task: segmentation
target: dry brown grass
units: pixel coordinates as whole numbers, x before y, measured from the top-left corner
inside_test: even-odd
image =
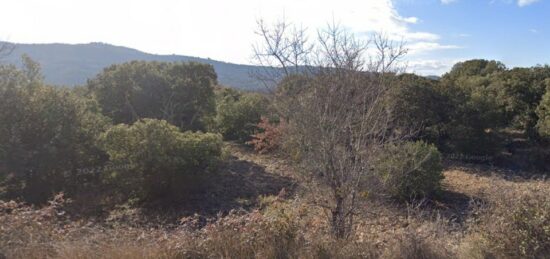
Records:
[[[326,212],[310,202],[314,197],[301,192],[298,185],[293,192],[283,191],[276,195],[258,195],[247,195],[249,203],[241,208],[234,207],[230,212],[214,215],[210,213],[191,215],[186,211],[172,213],[168,219],[159,220],[149,212],[138,208],[122,207],[110,212],[110,216],[102,218],[76,217],[65,210],[68,201],[58,195],[49,205],[38,208],[15,202],[0,202],[0,253],[9,258],[492,258],[516,258],[522,255],[544,259],[544,254],[522,254],[520,241],[535,234],[519,235],[517,218],[508,215],[543,215],[548,220],[548,198],[550,194],[550,185],[547,181],[511,178],[498,171],[470,166],[454,166],[445,171],[444,192],[439,200],[406,205],[373,198],[363,199],[354,235],[349,240],[336,240],[331,237]],[[267,174],[260,179],[292,178],[296,177],[291,166],[283,160],[269,155],[258,155],[239,147],[232,147],[231,151],[243,164],[231,169],[248,168],[261,171],[248,173],[250,177]],[[264,183],[248,178],[238,178],[250,180],[248,188],[267,188]],[[544,227],[547,221],[538,221],[532,216],[527,226]],[[529,212],[537,208],[536,214],[515,214],[510,212]],[[538,245],[543,253],[545,243],[530,242]],[[542,235],[538,232],[536,242]],[[535,251],[531,245],[527,250]],[[236,200],[241,195],[233,195]]]
[[[467,234],[461,241],[458,253],[461,258],[550,258],[550,183],[542,177],[535,177],[527,178],[520,174],[515,174],[509,171],[496,169],[488,170],[478,166],[469,167],[458,167],[447,171],[445,183],[448,189],[461,192],[478,201],[478,206],[470,211]]]

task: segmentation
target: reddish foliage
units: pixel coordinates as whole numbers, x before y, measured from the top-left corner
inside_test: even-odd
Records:
[[[280,146],[281,138],[284,129],[284,125],[282,121],[277,124],[271,123],[268,118],[262,116],[260,121],[257,126],[261,131],[252,135],[252,140],[247,142],[247,144],[253,145],[256,152],[263,154],[276,150]]]

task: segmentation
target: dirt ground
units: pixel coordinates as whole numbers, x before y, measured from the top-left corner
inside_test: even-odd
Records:
[[[126,245],[125,251],[138,253],[138,257],[157,258],[157,253],[180,249],[186,245],[199,246],[211,240],[211,235],[200,239],[201,229],[207,229],[228,215],[239,215],[243,219],[256,218],[267,196],[283,201],[305,208],[306,218],[297,219],[304,222],[299,231],[318,235],[313,229],[326,227],[326,216],[322,210],[306,203],[317,194],[308,192],[300,183],[303,179],[293,166],[280,156],[271,154],[261,155],[246,147],[228,142],[227,148],[230,156],[221,166],[220,171],[209,177],[209,182],[196,188],[201,191],[195,192],[185,201],[173,208],[113,206],[94,207],[91,198],[83,211],[81,206],[66,204],[63,197],[55,199],[47,206],[41,208],[13,202],[0,202],[0,259],[2,252],[15,258],[44,258],[43,253],[50,253],[55,259],[65,252],[70,259],[73,255],[98,250],[96,256],[82,258],[102,257],[101,253],[119,253],[117,246]],[[381,198],[362,198],[356,220],[354,243],[371,243],[378,249],[389,249],[402,239],[413,237],[416,241],[429,240],[431,244],[449,254],[456,255],[465,237],[476,229],[480,214],[492,202],[502,197],[505,192],[527,192],[545,189],[550,194],[550,183],[541,176],[524,177],[526,174],[485,166],[445,162],[443,191],[434,199],[405,204]],[[145,247],[150,255],[142,257]],[[114,256],[118,258],[132,258],[121,256]],[[175,256],[165,255],[169,259]]]

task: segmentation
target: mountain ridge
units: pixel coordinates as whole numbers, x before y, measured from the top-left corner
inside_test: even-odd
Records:
[[[167,62],[197,62],[209,64],[213,66],[218,76],[218,81],[221,85],[244,90],[259,91],[266,90],[264,84],[252,75],[267,68],[259,66],[232,63],[205,58],[172,54],[167,55],[161,54],[152,54],[128,47],[99,42],[71,44],[65,43],[16,43],[0,42],[14,46],[13,50],[9,55],[0,57],[0,64],[4,63],[21,65],[21,55],[26,54],[41,65],[45,80],[48,84],[71,87],[86,84],[87,80],[93,78],[104,69],[114,64],[119,64],[135,60]],[[424,76],[433,80],[439,80],[441,76]]]
[[[21,55],[26,54],[41,65],[46,83],[70,87],[85,84],[87,80],[93,78],[105,68],[111,65],[123,63],[135,60],[170,62],[178,61],[207,63],[213,66],[218,76],[219,83],[226,86],[248,90],[262,90],[262,83],[250,75],[262,68],[258,66],[237,64],[205,58],[173,54],[169,55],[151,54],[136,49],[99,42],[77,44],[55,43],[7,43],[14,46],[14,50],[0,61],[2,63],[21,65]]]

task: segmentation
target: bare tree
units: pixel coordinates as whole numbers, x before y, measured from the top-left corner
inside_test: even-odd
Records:
[[[277,23],[270,27],[262,20],[257,21],[257,29],[256,33],[262,40],[263,44],[254,45],[254,58],[263,69],[252,75],[265,84],[266,88],[272,93],[273,87],[282,79],[292,74],[303,73],[309,63],[308,59],[314,47],[308,43],[307,30],[303,28],[298,28],[283,21]]]
[[[317,185],[330,190],[329,199],[318,199],[316,203],[328,209],[333,233],[337,238],[345,238],[351,233],[357,208],[357,200],[362,182],[371,171],[373,157],[384,145],[401,140],[402,135],[394,129],[391,110],[387,104],[388,91],[391,87],[395,73],[399,72],[398,62],[406,52],[402,43],[396,43],[381,35],[376,35],[367,42],[362,42],[339,26],[331,25],[325,30],[319,31],[316,44],[309,45],[303,30],[290,30],[288,24],[282,23],[277,24],[271,29],[266,28],[262,22],[259,30],[265,42],[264,48],[256,48],[256,56],[262,64],[267,64],[283,70],[287,79],[283,79],[275,93],[283,91],[285,94],[275,94],[276,102],[282,108],[278,110],[288,122],[288,133],[297,140],[297,147],[302,155],[301,159],[308,175]],[[374,46],[373,52],[367,47]]]

